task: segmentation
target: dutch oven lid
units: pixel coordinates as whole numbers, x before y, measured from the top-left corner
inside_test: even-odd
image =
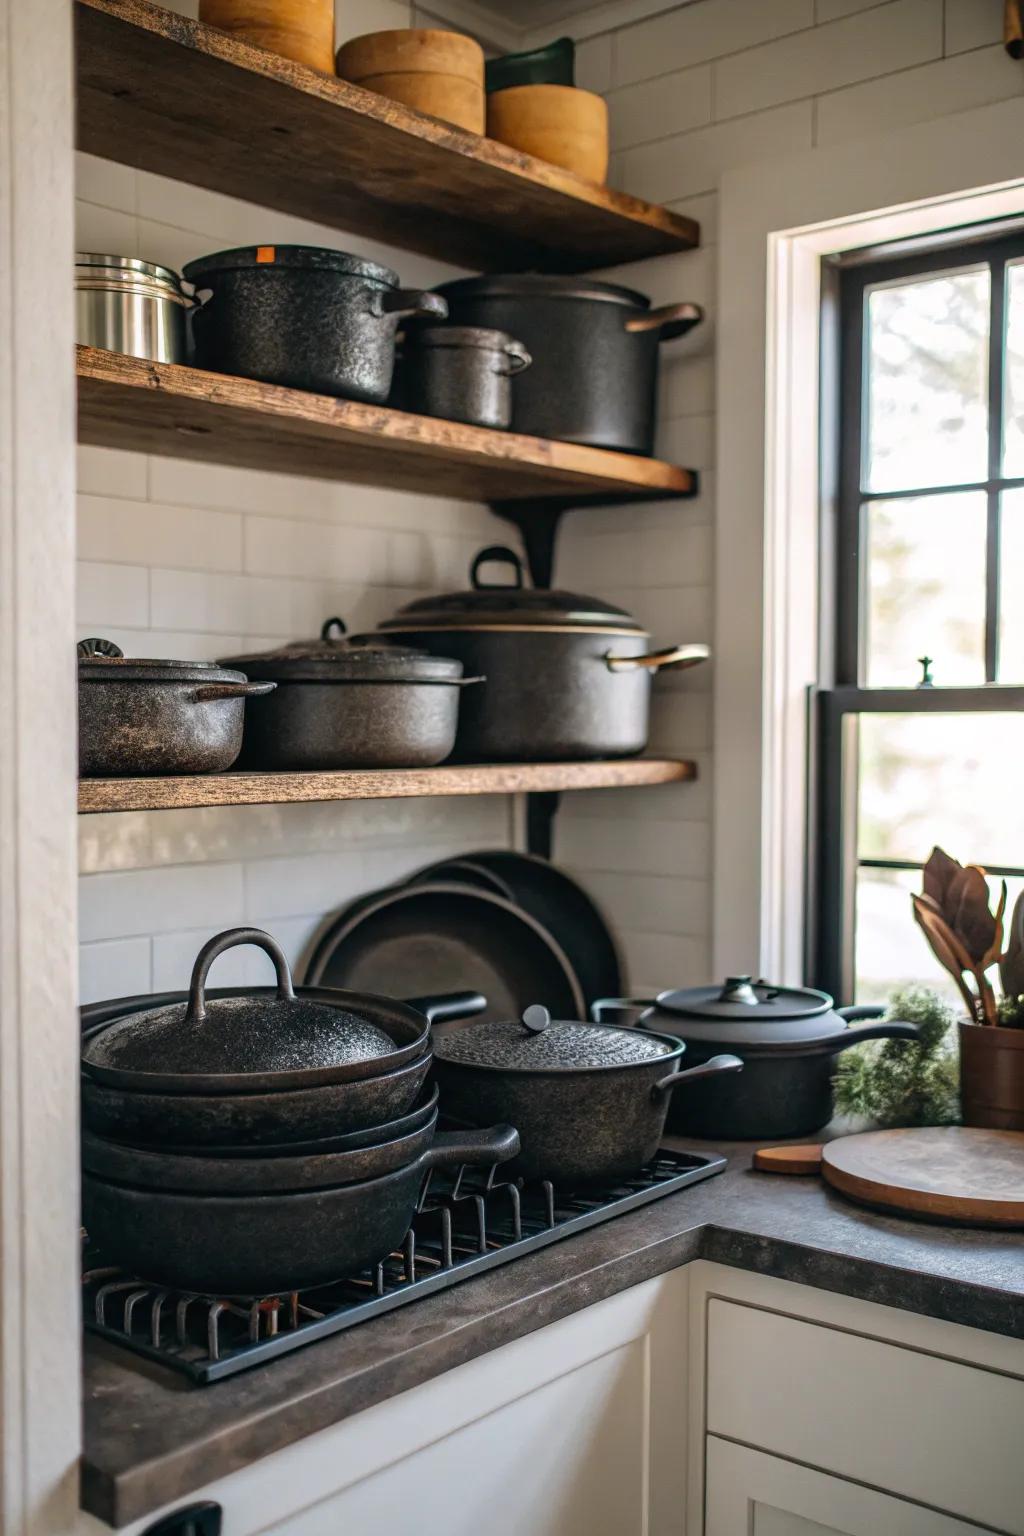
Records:
[[[300,245],[266,245],[235,248],[210,254],[189,263],[183,268],[185,278],[199,290],[206,286],[203,280],[219,273],[260,268],[270,268],[325,272],[362,278],[397,289],[400,281],[398,274],[386,266],[340,250]]]
[[[189,1001],[124,1016],[89,1037],[82,1051],[82,1069],[109,1081],[121,1074],[167,1078],[230,1077],[327,1069],[380,1058],[396,1051],[396,1043],[382,1028],[355,1013],[295,997],[288,961],[272,936],[254,929],[232,929],[213,938],[200,950],[192,973]],[[213,961],[225,950],[246,942],[260,946],[274,961],[278,982],[276,995],[240,995],[206,999],[206,980]]]
[[[413,631],[428,629],[488,629],[492,628],[533,629],[597,629],[616,633],[645,634],[638,621],[626,611],[603,600],[566,591],[525,588],[522,562],[514,550],[501,546],[489,546],[474,558],[470,570],[471,589],[418,600],[409,604],[380,626],[382,630]],[[481,568],[492,561],[512,567],[514,582],[489,584],[481,579]]]
[[[572,1021],[553,1021],[547,1009],[539,1004],[526,1008],[520,1021],[486,1022],[443,1033],[435,1032],[434,1052],[437,1059],[469,1066],[522,1071],[566,1071],[635,1065],[673,1055],[679,1048],[678,1042],[636,1030]]]
[[[337,616],[324,621],[319,639],[294,642],[270,651],[230,659],[225,665],[241,667],[248,678],[290,681],[403,682],[457,682],[463,676],[463,664],[456,659],[433,656],[426,652],[372,636],[348,638],[344,621]]]
[[[83,640],[77,646],[79,682],[158,682],[244,683],[247,679],[243,673],[231,670],[217,662],[191,662],[150,658],[127,658],[115,643],[96,637]]]
[[[438,285],[435,291],[447,298],[505,298],[528,299],[533,298],[576,299],[613,303],[632,309],[650,309],[650,298],[625,286],[596,280],[588,276],[572,276],[526,273],[522,274],[488,275],[459,279]]]
[[[680,1020],[679,1030],[687,1039],[732,1046],[769,1049],[808,1045],[846,1032],[846,1022],[833,1011],[833,999],[826,993],[808,988],[776,987],[746,975],[728,976],[723,985],[664,992],[656,1000],[656,1009]]]

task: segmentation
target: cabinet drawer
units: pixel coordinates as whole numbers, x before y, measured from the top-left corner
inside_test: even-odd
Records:
[[[714,1298],[708,1304],[708,1431],[847,1477],[1020,1536],[1024,1536],[1024,1458],[1020,1453],[1020,1427],[1024,1420],[1024,1384],[1022,1380],[873,1339]]]

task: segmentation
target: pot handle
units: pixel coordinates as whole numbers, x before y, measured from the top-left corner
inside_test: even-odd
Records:
[[[628,997],[630,998],[605,998],[596,1000],[591,1004],[590,1013],[592,1022],[599,1024],[604,1023],[618,1024],[624,1015],[634,1026],[646,1011],[656,1006],[656,999],[650,998]]]
[[[502,1124],[487,1129],[467,1128],[437,1134],[431,1147],[422,1155],[420,1165],[425,1170],[440,1167],[463,1164],[486,1167],[507,1161],[517,1155],[520,1149],[520,1134],[510,1125]]]
[[[517,553],[507,546],[488,546],[479,552],[472,561],[469,574],[471,586],[476,590],[521,590],[524,585],[524,573],[522,561]],[[480,580],[479,573],[482,566],[489,563],[498,563],[510,566],[515,571],[515,581],[511,585],[504,583],[487,583]]]
[[[694,1067],[672,1073],[655,1083],[651,1091],[652,1099],[656,1102],[683,1084],[703,1077],[739,1071],[743,1068],[744,1063],[739,1057],[729,1054],[720,1054]]]
[[[513,377],[530,367],[533,361],[532,356],[523,344],[516,340],[512,340],[504,347],[504,355],[508,361],[508,365],[497,369],[499,375]]]
[[[202,1022],[206,1017],[205,987],[210,969],[215,959],[230,948],[251,944],[263,949],[273,961],[277,977],[277,997],[279,1001],[294,1001],[295,997],[289,964],[283,950],[268,933],[254,928],[242,927],[225,931],[209,940],[200,951],[196,959],[192,974],[186,1018],[187,1022]]]
[[[431,1026],[445,1021],[473,1017],[484,1011],[487,1006],[487,999],[478,992],[467,991],[456,993],[405,999],[406,1005],[423,1014]]]
[[[645,669],[655,672],[664,669],[672,668],[682,670],[698,664],[711,656],[709,646],[702,644],[687,644],[636,656],[618,656],[611,652],[605,653],[604,660],[607,667],[611,672],[624,672]]]
[[[655,331],[659,333],[658,342],[677,338],[686,334],[704,319],[703,307],[693,303],[684,302],[660,307],[629,319],[625,323],[625,331],[635,334]]]
[[[841,1034],[817,1043],[809,1050],[800,1050],[800,1055],[816,1055],[831,1054],[845,1050],[857,1044],[874,1039],[886,1038],[916,1040],[920,1034],[920,1026],[911,1022],[878,1020],[858,1027],[849,1028]]]
[[[197,688],[193,696],[194,702],[207,702],[226,699],[261,697],[273,692],[277,686],[276,682],[246,682],[203,685]]]
[[[884,1005],[857,1005],[838,1007],[834,1010],[838,1016],[848,1023],[864,1020],[872,1020],[882,1018],[885,1012]]]
[[[421,316],[443,320],[448,317],[448,305],[443,296],[427,291],[408,289],[390,289],[380,295],[378,313],[382,315],[387,314],[401,318]]]

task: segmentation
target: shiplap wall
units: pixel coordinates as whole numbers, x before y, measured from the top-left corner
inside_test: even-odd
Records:
[[[691,503],[576,512],[565,520],[557,579],[624,604],[647,622],[657,644],[710,638],[713,558],[714,492],[716,189],[723,169],[958,111],[1017,94],[1024,88],[1024,68],[1007,59],[1000,45],[1002,0],[697,0],[587,38],[578,51],[578,83],[606,93],[611,111],[614,183],[692,214],[702,222],[703,249],[606,274],[641,288],[659,304],[689,298],[707,306],[708,323],[664,351],[659,452],[701,470],[701,496]],[[201,656],[308,632],[333,610],[364,626],[418,592],[461,583],[472,550],[510,531],[481,508],[308,481],[90,451],[81,455],[81,632],[108,633],[134,651]],[[198,942],[217,926],[250,919],[270,927],[297,957],[327,909],[444,851],[508,841],[509,806],[498,799],[191,812],[87,819],[81,824],[83,996],[181,984]],[[555,852],[597,895],[615,924],[637,988],[709,980],[710,817],[714,770],[709,667],[657,683],[652,749],[697,757],[703,777],[698,785],[565,797]],[[170,182],[79,157],[79,240],[83,245],[144,255],[174,264],[228,244],[305,238],[372,251],[367,243]],[[420,9],[399,0],[339,0],[339,35],[442,18],[445,0]],[[399,253],[382,253],[408,281],[442,276],[438,265]],[[221,975],[262,976],[262,961],[227,958]],[[195,0],[174,0],[173,8],[194,14]]]

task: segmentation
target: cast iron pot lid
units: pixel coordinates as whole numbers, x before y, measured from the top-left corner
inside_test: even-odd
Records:
[[[393,288],[399,287],[400,278],[395,271],[383,265],[341,250],[298,245],[268,245],[235,248],[214,253],[188,263],[183,269],[185,278],[199,290],[206,286],[204,279],[229,271],[281,269],[322,272],[361,278]]]
[[[568,299],[613,303],[633,309],[650,309],[650,299],[642,293],[624,286],[596,280],[586,277],[531,273],[527,274],[489,275],[454,280],[437,286],[435,291],[446,297],[471,297],[530,299]]]
[[[247,678],[286,681],[395,682],[456,683],[463,678],[463,664],[456,659],[433,656],[426,652],[371,636],[347,637],[344,621],[337,616],[324,621],[319,639],[294,642],[273,650],[230,659],[222,664],[242,668]]]
[[[77,647],[79,682],[153,682],[244,683],[247,679],[242,672],[231,670],[218,662],[190,662],[152,658],[127,658],[115,643],[96,637],[80,641]]]
[[[546,1007],[534,1004],[525,1010],[520,1021],[484,1022],[434,1036],[434,1054],[438,1060],[474,1067],[519,1071],[576,1071],[631,1066],[665,1060],[684,1049],[678,1040],[643,1031],[572,1021],[553,1021]]]
[[[82,1069],[100,1081],[147,1086],[166,1091],[203,1091],[198,1080],[216,1078],[222,1091],[245,1087],[261,1074],[283,1074],[282,1088],[291,1086],[294,1073],[306,1078],[318,1071],[383,1058],[396,1051],[395,1041],[381,1027],[354,1013],[295,996],[288,961],[273,937],[254,929],[234,929],[212,938],[200,951],[193,968],[189,1001],[124,1016],[87,1038],[82,1054]],[[276,996],[248,995],[206,998],[206,981],[212,963],[224,950],[249,942],[263,949],[274,961],[278,983]]]
[[[751,1050],[806,1046],[846,1033],[847,1023],[833,1011],[833,999],[826,993],[808,988],[776,987],[762,980],[754,982],[749,975],[727,976],[724,985],[671,991],[659,994],[654,1006],[657,1011],[681,1019],[680,1031],[688,1040],[747,1048]]]
[[[488,546],[475,557],[470,568],[471,589],[413,601],[380,626],[383,631],[414,632],[429,629],[471,630],[496,628],[553,630],[584,629],[619,634],[646,635],[637,620],[624,610],[598,598],[557,590],[525,588],[522,561],[512,549],[501,546]],[[511,566],[515,579],[510,583],[489,584],[481,579],[481,568],[490,562]]]

